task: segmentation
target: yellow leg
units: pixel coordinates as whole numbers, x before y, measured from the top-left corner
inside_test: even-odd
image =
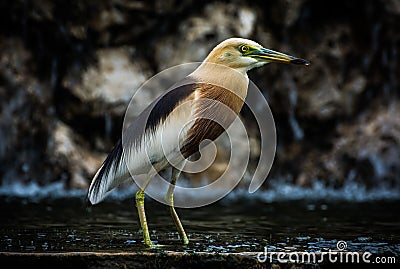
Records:
[[[181,222],[176,212],[174,207],[173,194],[176,182],[179,176],[181,171],[174,167],[172,167],[172,172],[171,181],[168,190],[166,198],[167,203],[169,206],[170,212],[173,219],[176,227],[182,239],[184,245],[189,243],[189,241],[183,227]]]
[[[148,228],[147,223],[144,206],[145,194],[144,190],[139,189],[136,193],[136,204],[140,221],[141,226],[143,234],[144,243],[148,246],[151,246],[152,244],[150,237]]]

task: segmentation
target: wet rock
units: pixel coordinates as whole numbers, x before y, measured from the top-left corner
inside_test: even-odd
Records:
[[[396,14],[398,16],[400,13],[400,2],[395,0],[390,0],[388,1],[383,1],[383,6],[384,4],[385,9],[387,12]]]
[[[277,24],[283,24],[285,28],[291,26],[298,20],[305,1],[303,0],[298,1],[294,0],[289,0],[277,4],[272,8],[273,7],[269,8],[271,9],[272,16],[273,15],[271,19]]]
[[[87,144],[80,136],[74,133],[72,129],[62,122],[57,122],[54,127],[54,131],[53,131],[49,141],[48,149],[53,152],[49,152],[58,162],[61,167],[68,167],[69,178],[68,187],[72,188],[83,189],[88,187],[88,180],[97,170],[101,165],[106,156],[95,152],[91,151]]]
[[[400,174],[399,163],[400,165],[400,117],[400,107],[396,102],[386,107],[377,108],[375,112],[368,114],[357,120],[355,124],[342,124],[338,126],[339,138],[335,140],[333,152],[328,157],[326,169],[331,173],[336,175],[338,178],[342,178],[362,180],[368,179],[369,185],[377,185],[381,180],[390,184],[396,184]]]
[[[9,184],[16,180],[27,182],[33,180],[43,183],[49,182],[51,175],[54,171],[48,167],[48,160],[44,154],[46,146],[47,138],[50,132],[51,123],[54,116],[51,104],[51,97],[45,89],[46,85],[38,80],[32,73],[34,66],[31,53],[27,50],[19,39],[6,38],[0,35],[0,155],[0,160],[2,164],[0,168],[0,181],[4,184]]]
[[[314,82],[313,88],[309,88],[305,86],[300,88],[298,93],[299,97],[297,110],[300,117],[315,118],[319,120],[328,120],[343,116],[353,115],[358,105],[359,98],[366,88],[367,82],[366,78],[363,75],[356,71],[346,79],[343,85],[338,85],[337,80],[332,79],[333,75],[330,70],[322,68],[314,73],[315,77],[306,82]],[[317,70],[320,67],[316,67]]]
[[[354,57],[357,53],[351,45],[353,43],[349,40],[355,34],[348,25],[339,25],[341,24],[330,27],[325,30],[324,39],[314,50],[320,57],[325,57],[325,59],[316,59],[314,63],[316,70],[309,73],[314,78],[307,78],[307,83],[313,83],[312,87],[304,87],[307,92],[303,95],[300,91],[299,102],[299,111],[303,116],[324,119],[328,119],[345,115],[352,115],[357,105],[357,101],[365,89],[367,84],[367,80],[361,69],[351,69],[346,72],[340,67],[346,65],[347,59]]]
[[[149,68],[145,60],[135,57],[135,48],[101,49],[96,53],[97,61],[98,62],[84,69],[77,66],[71,69],[67,75],[63,78],[63,86],[69,90],[84,103],[93,104],[93,111],[90,112],[94,115],[108,113],[115,114],[119,116],[123,115],[129,102],[132,98],[133,94],[150,76]]]
[[[248,37],[253,33],[257,16],[255,11],[251,7],[242,6],[239,10],[236,5],[229,3],[210,3],[204,7],[200,15],[192,16],[180,23],[177,32],[173,35],[168,36],[158,41],[155,50],[155,59],[159,71],[172,66],[184,63],[202,61],[213,47],[222,40],[234,36]]]
[[[398,116],[400,112],[400,107],[396,102],[386,107],[379,107],[374,111],[364,115],[354,122],[341,124],[338,127],[338,136],[333,141],[333,147],[331,151],[327,152],[319,151],[315,150],[307,155],[303,164],[303,171],[297,179],[297,183],[301,185],[308,185],[313,179],[320,178],[334,180],[335,184],[340,185],[346,180],[362,182],[366,184],[370,187],[379,185],[383,183],[393,186],[397,186],[400,173],[400,120]],[[314,161],[318,159],[318,163]]]

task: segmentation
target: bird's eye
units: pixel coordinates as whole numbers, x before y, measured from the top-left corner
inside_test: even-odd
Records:
[[[239,50],[243,53],[245,53],[249,51],[249,47],[246,45],[241,45],[239,48]]]

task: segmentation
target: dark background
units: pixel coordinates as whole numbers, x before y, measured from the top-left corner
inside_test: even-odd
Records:
[[[359,182],[371,189],[384,185],[390,188],[400,188],[400,125],[399,84],[400,2],[395,0],[343,1],[296,0],[284,1],[124,1],[17,1],[0,1],[0,182],[5,185],[15,182],[37,182],[42,185],[62,181],[66,188],[86,188],[95,172],[120,135],[124,112],[134,89],[156,73],[174,65],[194,61],[201,61],[216,44],[229,37],[236,36],[252,39],[267,47],[310,60],[313,64],[306,68],[274,64],[250,72],[249,76],[264,92],[275,118],[278,140],[277,155],[267,183],[284,179],[292,184],[308,186],[316,181],[338,188],[348,181]],[[249,118],[249,111],[243,110],[243,118]]]

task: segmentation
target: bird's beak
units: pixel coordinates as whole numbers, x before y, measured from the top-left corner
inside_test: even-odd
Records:
[[[303,59],[299,58],[289,55],[275,51],[264,48],[259,48],[259,49],[251,51],[247,56],[249,56],[255,58],[261,62],[273,62],[288,63],[302,65],[306,65],[306,66],[310,64],[309,62]]]

